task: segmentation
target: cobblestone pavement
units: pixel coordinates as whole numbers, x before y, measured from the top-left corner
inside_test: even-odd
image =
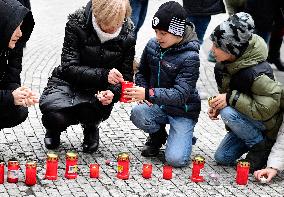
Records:
[[[284,189],[283,174],[277,177],[271,184],[259,185],[250,174],[248,186],[238,186],[235,182],[235,167],[229,167],[217,166],[213,159],[214,152],[225,133],[224,126],[221,121],[210,121],[206,114],[207,108],[207,101],[203,99],[201,116],[195,130],[195,136],[199,139],[193,148],[192,155],[201,154],[206,158],[206,164],[204,172],[205,182],[196,184],[190,181],[191,166],[173,170],[173,180],[162,180],[162,165],[163,157],[161,153],[158,158],[147,159],[140,156],[140,151],[146,138],[145,134],[134,126],[129,119],[131,104],[116,104],[110,118],[100,125],[100,148],[95,154],[83,154],[80,146],[83,138],[82,129],[79,125],[69,127],[61,136],[62,144],[57,152],[60,158],[59,167],[59,178],[55,181],[44,180],[46,155],[47,150],[44,146],[43,141],[45,130],[41,123],[41,112],[37,106],[30,109],[29,118],[22,124],[11,129],[4,129],[0,131],[0,151],[6,162],[10,158],[15,157],[19,159],[21,166],[21,170],[19,174],[19,183],[15,184],[7,183],[0,185],[0,196],[55,196],[104,196],[120,197],[125,196],[201,196],[270,196],[284,196]],[[60,56],[64,33],[64,28],[68,13],[86,4],[87,0],[32,0],[31,2],[36,24],[33,34],[25,49],[23,62],[22,83],[40,94],[45,86],[53,68],[60,64]],[[202,59],[198,87],[203,97],[211,96],[216,93],[216,87],[213,77],[213,65],[206,60],[207,49],[209,45],[206,39],[200,54]],[[123,151],[129,152],[131,157],[131,175],[129,180],[123,181],[116,178],[116,167],[104,165],[106,159],[115,160],[118,153]],[[150,1],[149,9],[146,21],[140,32],[137,47],[137,57],[139,57],[147,40],[154,35],[150,23],[151,17],[163,0]],[[74,180],[68,180],[64,178],[65,162],[65,153],[70,150],[76,150],[79,155],[79,177]],[[25,163],[29,160],[37,160],[38,166],[37,186],[29,187],[25,186],[24,181]],[[141,175],[142,164],[148,162],[153,164],[153,177],[148,180],[143,179]],[[88,165],[97,162],[101,166],[100,179],[90,179]],[[214,17],[208,29],[211,29],[227,16],[219,15]],[[220,176],[216,179],[209,177],[213,176]]]

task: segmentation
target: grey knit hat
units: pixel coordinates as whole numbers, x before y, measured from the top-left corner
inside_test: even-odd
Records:
[[[237,56],[235,57],[240,57],[244,52],[247,48],[249,44],[249,40],[251,39],[254,29],[254,22],[252,18],[248,13],[241,12],[231,16],[225,21],[218,25],[212,33],[210,37],[210,38],[218,48],[220,48],[224,51],[231,54]]]

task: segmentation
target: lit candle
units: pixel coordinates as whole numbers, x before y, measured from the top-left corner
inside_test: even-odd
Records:
[[[163,168],[163,179],[170,180],[172,177],[172,166],[166,165],[164,165]]]
[[[0,161],[0,184],[3,184],[4,182],[4,175],[5,169],[4,171],[5,166],[5,162],[4,161]]]
[[[37,171],[36,168],[36,162],[34,161],[29,161],[31,162],[27,162],[26,165],[26,177],[25,182],[27,186],[31,186],[35,185],[37,181],[36,178]]]
[[[78,172],[77,174],[78,168],[78,154],[73,152],[68,152],[66,155],[66,165],[65,174],[65,178],[69,179],[73,179],[77,178]]]
[[[152,164],[143,164],[142,174],[143,178],[147,179],[151,178],[152,174]]]
[[[248,178],[250,165],[249,161],[245,160],[239,160],[237,166],[237,172],[236,179],[236,183],[240,185],[246,185],[248,181]]]
[[[90,178],[99,178],[99,164],[90,164]]]
[[[57,173],[58,175],[58,155],[54,153],[51,152],[47,154],[46,169],[46,171],[45,178],[49,180],[56,180],[58,176]]]

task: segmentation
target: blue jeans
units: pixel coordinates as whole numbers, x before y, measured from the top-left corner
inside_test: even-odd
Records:
[[[254,120],[239,112],[233,108],[228,106],[221,110],[220,113],[221,117],[226,125],[228,126],[230,130],[223,139],[218,147],[214,156],[217,163],[224,165],[235,165],[237,159],[238,159],[245,153],[254,145],[264,140],[262,132],[265,130],[265,126],[262,122]]]
[[[135,36],[136,40],[137,39],[137,35],[139,30],[143,24],[146,16],[148,4],[148,0],[130,0],[130,2],[132,9],[132,13],[131,18],[134,24],[135,28],[134,32]]]
[[[148,106],[147,104],[141,104],[136,106],[132,109],[130,118],[134,125],[141,129],[145,132],[150,134],[156,132],[160,129],[160,125],[170,124],[169,134],[167,140],[165,152],[165,158],[168,164],[173,166],[178,167],[186,166],[189,161],[192,149],[192,140],[194,128],[196,122],[191,119],[183,117],[173,116],[168,115],[157,105]]]
[[[201,44],[203,43],[204,33],[205,35],[206,30],[211,19],[211,18],[210,14],[209,16],[188,16],[189,21],[193,23],[195,26],[195,30],[197,34],[198,39]]]

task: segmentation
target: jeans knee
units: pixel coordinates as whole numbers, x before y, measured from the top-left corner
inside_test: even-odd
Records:
[[[233,108],[231,107],[227,107],[223,108],[221,111],[220,109],[220,114],[223,120],[229,121],[233,121],[237,119],[239,116],[239,112]]]
[[[226,156],[225,154],[220,152],[216,152],[214,155],[214,158],[216,162],[217,163],[221,165],[230,166],[228,165],[233,165],[234,161],[230,161],[232,160],[227,157]]]
[[[189,162],[189,158],[188,157],[186,160],[184,156],[180,156],[176,154],[165,154],[165,159],[168,165],[170,165],[174,167],[182,167],[187,166]]]
[[[149,127],[149,124],[145,117],[145,114],[143,109],[138,105],[139,106],[135,106],[131,111],[131,114],[130,119],[134,125],[140,129],[144,130]]]

